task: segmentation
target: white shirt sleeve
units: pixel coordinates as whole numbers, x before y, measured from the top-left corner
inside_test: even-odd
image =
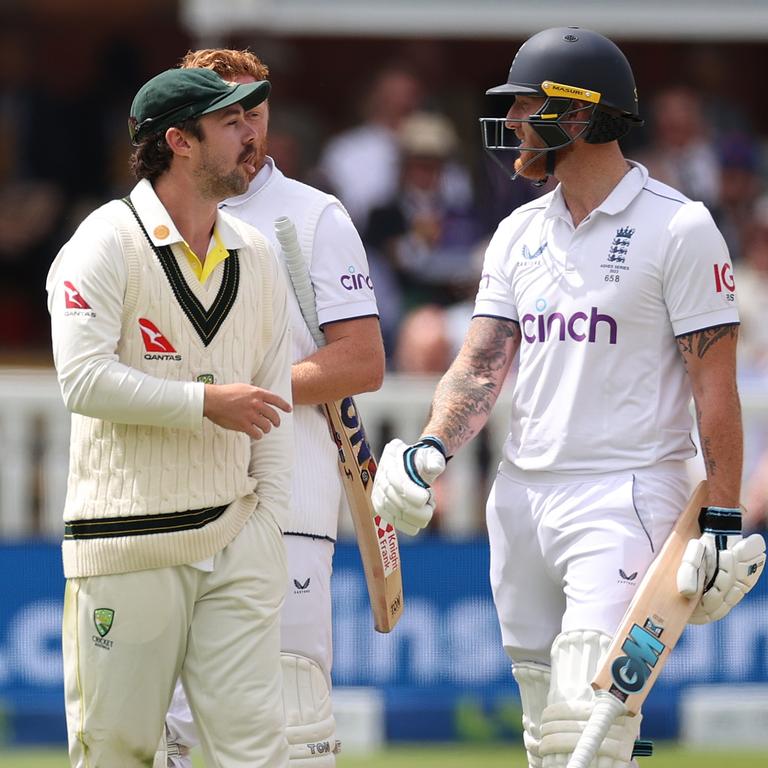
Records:
[[[680,208],[669,224],[670,239],[664,264],[663,283],[664,296],[675,335],[679,336],[705,328],[739,321],[732,267],[726,243],[705,206],[700,203],[688,203]]]
[[[518,321],[518,313],[515,305],[512,287],[512,271],[514,267],[509,253],[510,245],[510,228],[504,220],[497,229],[486,250],[480,282],[475,302],[473,316],[489,316]]]
[[[272,513],[282,530],[286,529],[285,520],[289,504],[292,473],[295,463],[293,414],[280,411],[280,426],[272,429],[260,439],[251,441],[251,458],[249,472],[256,480],[260,506],[265,505]],[[288,402],[292,402],[291,387],[291,332],[289,324],[287,302],[287,284],[276,258],[271,263],[275,275],[274,284],[273,317],[274,337],[257,372],[253,376],[251,383],[281,396]]]
[[[176,381],[154,377],[119,362],[117,350],[122,328],[122,313],[127,283],[127,271],[117,230],[109,221],[93,215],[86,219],[68,243],[63,246],[49,272],[46,287],[51,318],[53,356],[64,401],[69,411],[114,422],[195,430],[202,428],[204,389],[203,383]]]
[[[311,280],[315,289],[318,318],[321,326],[330,322],[379,315],[364,247],[358,233],[346,212],[336,203],[324,208],[317,225],[310,267]]]

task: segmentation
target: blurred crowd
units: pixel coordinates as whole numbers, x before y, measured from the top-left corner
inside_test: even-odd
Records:
[[[516,206],[550,190],[521,181],[513,184],[481,153],[476,100],[443,100],[429,88],[423,72],[410,61],[395,61],[371,72],[354,120],[338,131],[324,131],[333,121],[309,108],[280,104],[280,81],[275,81],[269,150],[284,173],[336,194],[346,206],[365,243],[380,310],[389,370],[412,374],[442,374],[457,351],[468,322],[485,246],[500,219]],[[49,356],[49,330],[43,283],[51,260],[83,215],[101,202],[128,192],[133,183],[128,170],[127,112],[135,89],[146,78],[132,46],[115,43],[91,67],[50,67],[45,79],[24,88],[27,61],[22,38],[0,32],[0,260],[7,278],[0,283],[0,349],[4,363]],[[625,149],[628,156],[648,166],[652,175],[708,205],[730,247],[742,321],[740,375],[744,381],[768,383],[768,324],[763,317],[768,295],[768,136],[750,113],[709,81],[719,73],[710,58],[702,57],[696,83],[671,83],[641,99],[647,127]],[[768,518],[768,428],[750,439],[751,478],[745,496],[755,525]],[[495,81],[475,84],[479,95]],[[498,62],[500,77],[508,63]]]

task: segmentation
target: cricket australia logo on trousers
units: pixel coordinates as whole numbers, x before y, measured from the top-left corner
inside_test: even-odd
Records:
[[[112,627],[114,622],[115,610],[108,608],[98,608],[93,611],[93,623],[99,635],[92,635],[92,640],[96,646],[109,650],[111,649],[114,641],[105,639]]]

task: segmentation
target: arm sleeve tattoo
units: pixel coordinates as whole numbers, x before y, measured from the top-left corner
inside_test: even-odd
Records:
[[[452,365],[439,384],[431,407],[428,430],[440,432],[452,453],[472,438],[483,427],[500,391],[512,360],[520,344],[519,326],[513,321],[487,317],[478,317],[473,320],[461,351]]]

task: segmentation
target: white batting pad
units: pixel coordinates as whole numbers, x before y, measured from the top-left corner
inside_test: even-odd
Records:
[[[311,659],[295,654],[282,653],[281,658],[283,677],[283,698],[286,726],[286,734],[290,751],[290,768],[335,768],[335,755],[341,748],[335,737],[335,721],[333,717],[330,692],[325,676],[319,665]]]
[[[542,759],[540,754],[542,713],[547,703],[551,675],[549,666],[534,662],[523,662],[512,664],[513,675],[519,687],[523,712],[522,720],[524,731],[523,738],[528,757],[529,768],[542,768]]]
[[[564,768],[594,707],[594,693],[590,684],[613,638],[604,633],[586,630],[574,630],[557,635],[552,647],[552,675],[547,705],[542,714],[540,753],[542,757],[542,768]],[[641,716],[620,716],[611,727],[590,768],[629,768],[634,743],[639,733]]]

